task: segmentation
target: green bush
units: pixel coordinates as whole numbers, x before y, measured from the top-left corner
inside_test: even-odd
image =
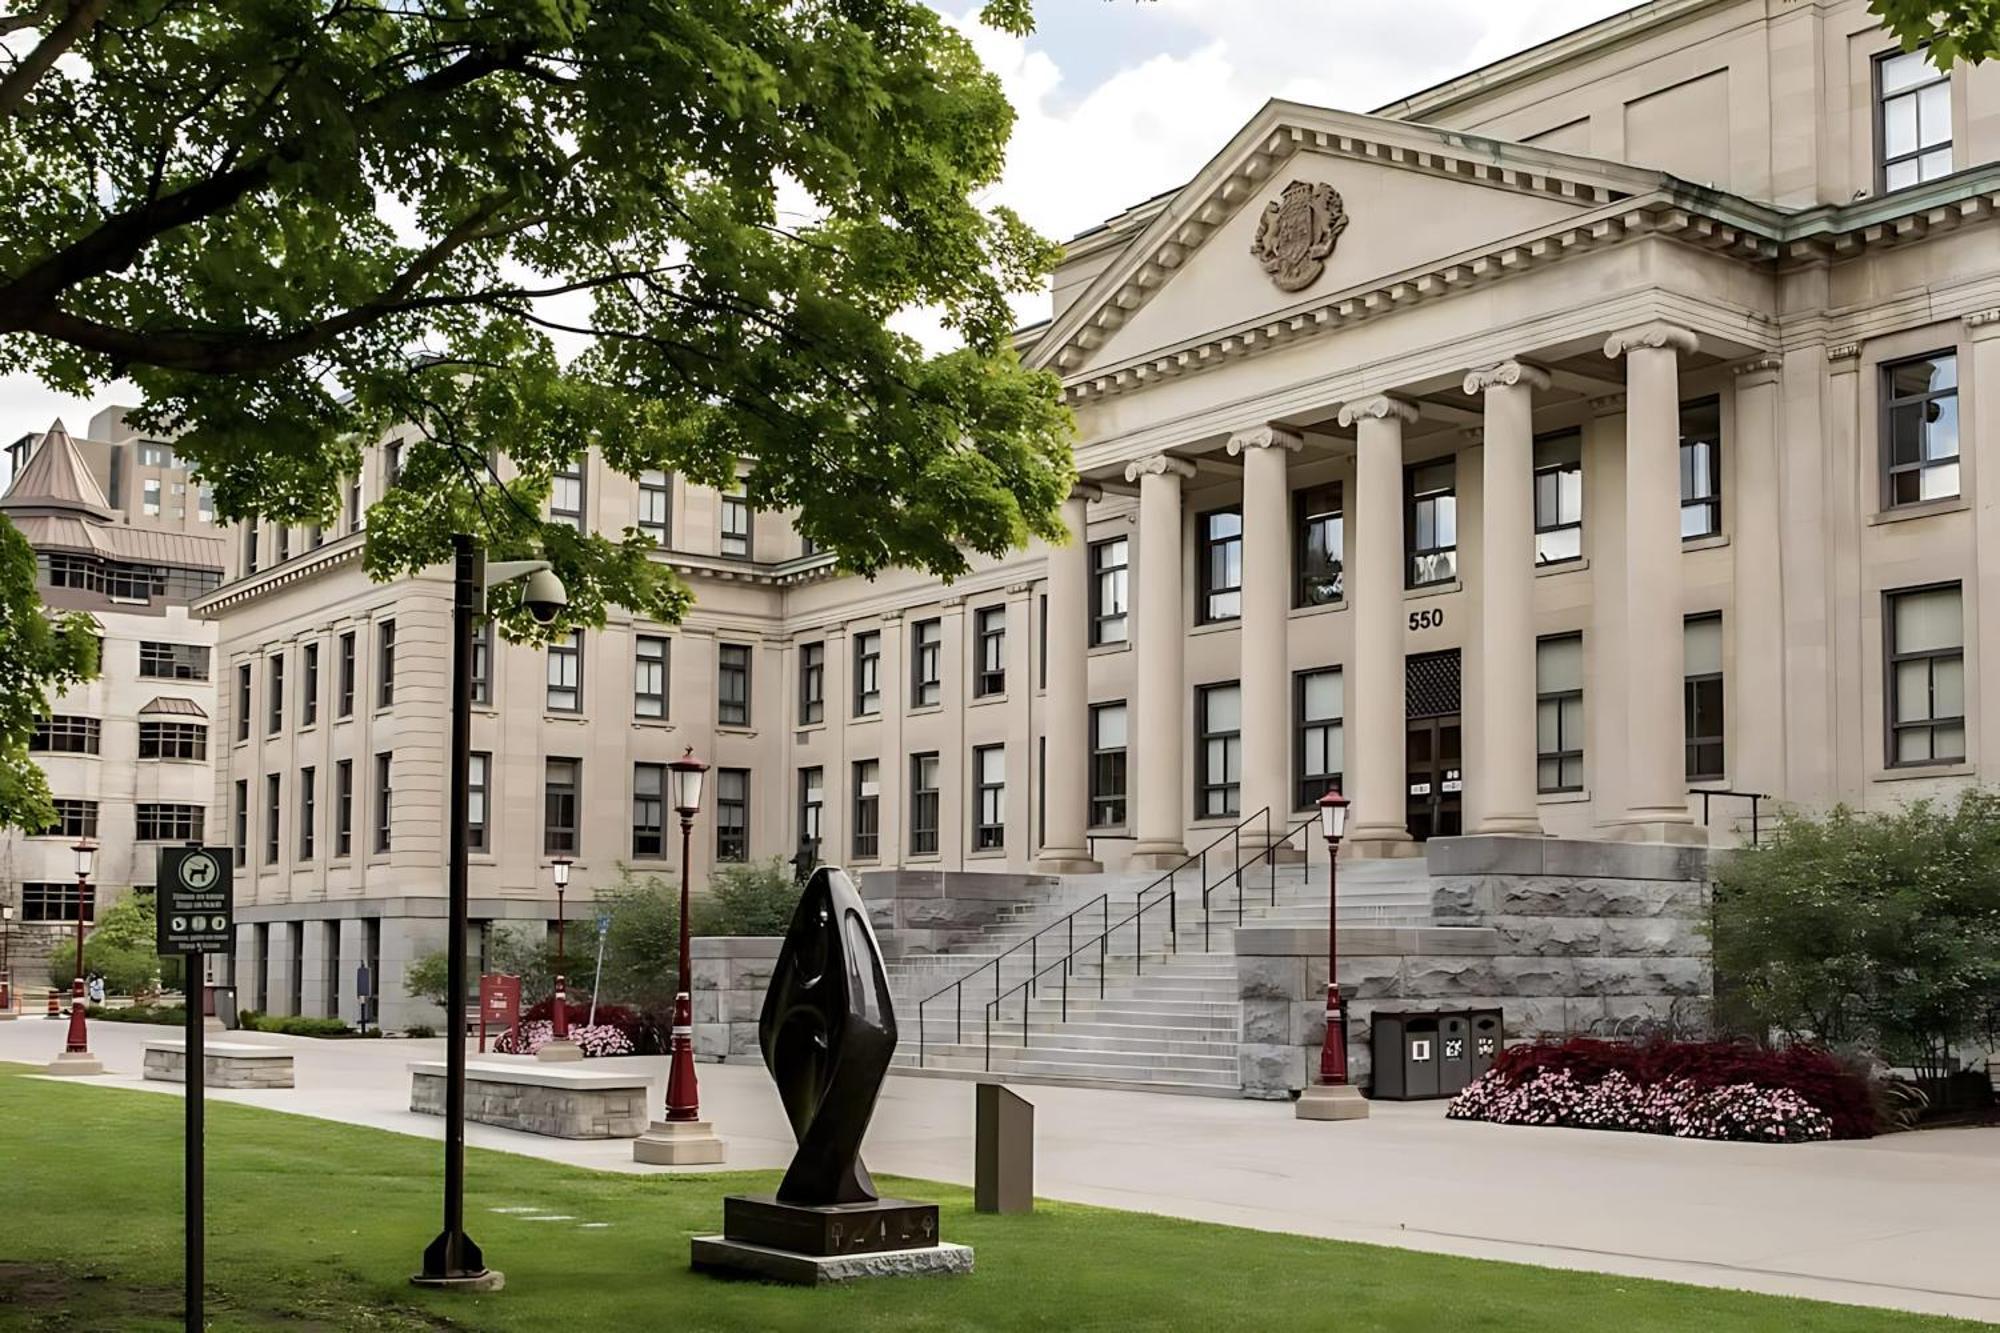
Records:
[[[2000,1014],[2000,793],[1973,789],[1949,803],[1918,802],[1892,812],[1864,814],[1840,806],[1821,816],[1785,814],[1770,845],[1730,855],[1720,868],[1714,902],[1713,940],[1720,1011],[1725,1021],[1761,1036],[1770,1032],[1873,1052],[1893,1064],[1913,1066],[1927,1081],[1943,1078],[1953,1047],[1982,1034],[1991,1042]]]
[[[130,1023],[171,1025],[185,1027],[187,1012],[184,1005],[161,1006],[134,1005],[122,1008],[91,1008],[88,1014],[91,1022],[105,1021]]]
[[[169,989],[178,988],[184,965],[179,956],[159,956],[153,951],[156,940],[155,898],[153,894],[133,891],[103,911],[88,931],[84,947],[84,970],[104,976],[107,992],[124,995],[147,994],[159,986]],[[49,970],[50,980],[60,991],[70,989],[75,973],[75,949],[59,945],[50,953]]]
[[[239,1015],[239,1022],[242,1029],[286,1035],[325,1038],[352,1037],[360,1035],[346,1023],[336,1018],[265,1015],[253,1010],[243,1010]]]
[[[801,891],[788,862],[778,857],[768,861],[721,866],[712,874],[707,894],[692,903],[692,933],[707,936],[783,936],[797,907]]]

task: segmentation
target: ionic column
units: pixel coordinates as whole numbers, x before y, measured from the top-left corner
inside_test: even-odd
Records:
[[[1242,615],[1239,641],[1243,752],[1241,811],[1246,818],[1268,808],[1270,834],[1282,837],[1292,805],[1289,722],[1290,696],[1287,633],[1292,575],[1288,475],[1289,455],[1302,447],[1302,438],[1285,428],[1267,425],[1236,433],[1227,444],[1230,455],[1244,458]]]
[[[1347,734],[1351,739],[1351,771],[1344,776],[1353,805],[1346,844],[1354,856],[1414,855],[1418,849],[1406,829],[1406,698],[1403,644],[1403,426],[1419,416],[1413,403],[1386,395],[1344,405],[1338,420],[1357,431],[1356,487],[1350,513],[1355,515],[1355,563],[1345,579],[1354,610],[1354,659],[1347,687]]]
[[[1101,492],[1079,484],[1062,506],[1062,517],[1069,540],[1066,545],[1051,550],[1048,563],[1048,607],[1045,631],[1048,662],[1046,701],[1046,831],[1036,870],[1042,873],[1097,873],[1103,866],[1091,859],[1086,839],[1089,708],[1087,671],[1088,559],[1087,505]]]
[[[1533,394],[1550,386],[1545,372],[1513,360],[1465,376],[1464,392],[1484,395],[1481,589],[1483,602],[1480,652],[1484,786],[1479,833],[1539,836],[1536,727],[1537,691],[1533,598],[1535,561],[1532,420]]]
[[[1165,454],[1128,464],[1125,477],[1140,484],[1138,587],[1134,606],[1137,622],[1133,744],[1134,756],[1128,771],[1135,788],[1136,841],[1130,861],[1136,869],[1168,869],[1186,857],[1183,834],[1186,717],[1190,706],[1185,694],[1184,656],[1182,529],[1182,481],[1195,475],[1194,464]]]
[[[1656,322],[1612,335],[1604,347],[1607,358],[1625,358],[1627,393],[1625,505],[1625,590],[1627,725],[1625,762],[1627,805],[1621,835],[1644,841],[1700,842],[1706,833],[1692,822],[1686,796],[1683,714],[1683,593],[1680,562],[1678,356],[1696,351],[1698,339],[1687,329]]]
[[[1762,357],[1735,367],[1734,510],[1731,540],[1735,547],[1733,621],[1723,627],[1734,648],[1729,660],[1726,758],[1733,788],[1776,795],[1785,792],[1784,612],[1782,586],[1779,397],[1782,361],[1776,357]],[[1732,501],[1725,491],[1725,512]]]

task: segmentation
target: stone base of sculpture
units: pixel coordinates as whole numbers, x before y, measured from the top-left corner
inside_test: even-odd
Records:
[[[715,1133],[711,1122],[703,1121],[684,1122],[654,1121],[633,1143],[633,1158],[635,1162],[652,1165],[705,1165],[723,1163],[726,1153],[725,1143]]]
[[[962,1274],[972,1271],[973,1253],[969,1247],[938,1242],[938,1210],[935,1204],[885,1198],[849,1204],[801,1205],[781,1202],[773,1195],[731,1195],[724,1199],[724,1235],[693,1239],[692,1266],[699,1271],[801,1285],[819,1285],[872,1277]]]
[[[731,1240],[724,1236],[696,1237],[692,1242],[692,1268],[714,1276],[743,1278],[803,1286],[830,1285],[877,1277],[950,1276],[973,1272],[973,1249],[949,1242],[911,1249],[874,1251],[822,1256],[805,1255]]]

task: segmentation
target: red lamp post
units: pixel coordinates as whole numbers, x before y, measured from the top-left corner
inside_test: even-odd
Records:
[[[669,764],[673,800],[682,833],[682,867],[679,908],[678,982],[671,1037],[671,1064],[666,1096],[668,1122],[694,1122],[699,1120],[698,1091],[692,1044],[691,979],[689,933],[691,862],[691,833],[694,819],[699,810],[707,765],[694,757],[690,746],[681,758]]]
[[[1344,834],[1349,801],[1336,790],[1328,790],[1317,804],[1322,833],[1329,850],[1329,926],[1328,983],[1326,1006],[1326,1029],[1320,1063],[1320,1083],[1343,1086],[1347,1080],[1347,1049],[1345,1013],[1338,983],[1337,869],[1339,845]]]
[[[85,1013],[86,993],[84,965],[85,905],[88,895],[88,883],[94,864],[95,846],[86,837],[73,846],[77,879],[75,943],[76,948],[70,1017],[65,1053],[88,1053]]]
[[[552,1004],[552,1033],[556,1039],[568,1039],[568,1029],[566,995],[565,895],[572,863],[571,858],[559,856],[552,861],[553,876],[558,898],[558,957]]]

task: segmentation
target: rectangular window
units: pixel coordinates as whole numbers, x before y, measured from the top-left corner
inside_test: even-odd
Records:
[[[550,757],[545,764],[544,854],[576,856],[579,848],[580,775],[581,763],[578,759]]]
[[[1201,514],[1197,520],[1201,553],[1200,576],[1200,619],[1203,624],[1238,619],[1241,613],[1242,563],[1242,518],[1240,508],[1233,507]]]
[[[911,755],[910,818],[910,851],[912,855],[935,855],[939,852],[940,779],[940,757],[935,751]]]
[[[1539,567],[1582,558],[1583,486],[1580,431],[1570,430],[1536,438],[1533,445],[1535,530],[1536,540],[1535,562]]]
[[[161,512],[162,482],[157,479],[148,479],[143,482],[142,499],[142,513],[147,516],[159,516]]]
[[[40,720],[28,746],[30,752],[67,753],[97,755],[101,750],[101,723],[100,719],[66,715],[58,715]]]
[[[275,563],[281,563],[289,559],[291,552],[291,526],[280,524],[275,527]]]
[[[207,524],[215,521],[214,493],[205,485],[197,489],[197,505],[196,514],[198,522]]]
[[[303,862],[313,860],[315,853],[316,814],[316,768],[307,766],[300,769],[298,782],[299,808],[298,812],[299,824],[298,838],[299,848],[298,859]]]
[[[1200,743],[1196,793],[1196,818],[1234,817],[1239,813],[1241,770],[1241,691],[1237,681],[1199,687],[1196,696],[1196,728]]]
[[[638,527],[659,546],[666,546],[669,540],[670,484],[666,472],[658,470],[647,470],[640,473],[638,497]]]
[[[824,807],[824,769],[814,766],[799,769],[798,818],[799,842],[800,848],[810,848],[816,852],[822,844]]]
[[[354,785],[353,780],[353,760],[341,759],[336,764],[334,839],[334,856],[347,858],[352,852],[353,810]],[[242,786],[239,782],[239,794]]]
[[[719,644],[718,649],[718,724],[726,726],[748,726],[751,718],[751,650],[747,645]]]
[[[247,574],[256,572],[258,568],[258,524],[254,518],[245,523],[244,530],[243,555],[244,572]]]
[[[1339,483],[1329,483],[1296,491],[1293,497],[1295,527],[1293,556],[1295,563],[1294,606],[1305,607],[1338,603],[1343,597],[1344,525],[1342,488]]]
[[[252,683],[252,666],[248,662],[237,666],[236,699],[236,740],[240,742],[247,741],[251,733]]]
[[[856,634],[853,641],[854,661],[854,712],[857,717],[873,716],[880,712],[881,704],[880,672],[882,649],[882,633],[878,630]]]
[[[973,822],[973,850],[978,851],[1003,849],[1005,844],[1005,747],[1000,745],[974,747],[972,754],[972,769],[974,781]]]
[[[375,807],[374,852],[387,854],[392,848],[393,791],[392,786],[392,752],[380,752],[375,755]]]
[[[139,464],[144,467],[172,468],[177,463],[170,445],[156,442],[142,442],[139,447]]]
[[[1679,445],[1681,532],[1684,541],[1721,533],[1720,400],[1713,396],[1680,404]]]
[[[240,868],[247,864],[249,823],[248,802],[248,782],[245,778],[234,781],[232,794],[233,804],[233,863]]]
[[[58,798],[53,801],[54,816],[49,826],[42,830],[41,836],[76,838],[97,837],[98,803],[89,800]]]
[[[973,690],[974,698],[1003,694],[1006,688],[1006,607],[998,605],[979,609],[975,614],[976,651]]]
[[[141,759],[186,760],[206,760],[208,728],[200,724],[140,721],[137,756]]]
[[[1127,770],[1128,714],[1125,700],[1091,706],[1090,713],[1089,823],[1092,828],[1116,828],[1125,825],[1127,809]]]
[[[467,846],[469,851],[484,852],[490,850],[489,833],[489,807],[492,765],[490,752],[471,752],[468,757],[467,812]]]
[[[283,729],[285,690],[285,658],[281,653],[268,659],[266,699],[267,713],[267,734],[276,735]]]
[[[475,625],[472,638],[471,673],[471,702],[477,706],[490,706],[492,702],[492,690],[494,631],[492,621],[481,618]]]
[[[749,558],[752,553],[752,534],[751,511],[747,498],[741,495],[724,495],[721,500],[720,552],[723,556]]]
[[[1090,590],[1090,646],[1121,644],[1129,641],[1129,540],[1123,536],[1094,543],[1090,546],[1091,585]]]
[[[1952,173],[1952,134],[1949,77],[1930,62],[1928,46],[1909,52],[1896,51],[1875,58],[1878,150],[1878,185],[1884,191],[1894,191]]]
[[[348,483],[345,507],[345,530],[348,535],[362,530],[365,522],[365,514],[363,502],[363,477],[358,473],[348,478]]]
[[[799,663],[799,722],[802,726],[815,724],[824,720],[824,707],[825,645],[822,641],[801,645]]]
[[[378,672],[377,709],[392,708],[394,701],[396,662],[396,623],[392,620],[386,620],[380,624],[378,632]]]
[[[718,769],[717,777],[716,859],[721,862],[746,862],[749,855],[749,825],[748,820],[750,772],[744,769]]]
[[[1890,364],[1882,368],[1883,431],[1886,474],[1885,505],[1891,507],[1952,498],[1961,494],[1959,468],[1958,391],[1955,354],[1940,353]]]
[[[265,787],[264,864],[276,865],[280,858],[281,840],[282,778],[278,773],[267,774]]]
[[[300,711],[300,727],[313,727],[317,719],[319,684],[319,644],[313,643],[302,646],[302,659]]]
[[[1965,758],[1965,731],[1962,596],[1959,584],[1891,593],[1888,597],[1889,653],[1889,765],[1902,766],[1959,762]]]
[[[1570,634],[1543,638],[1537,640],[1537,713],[1538,791],[1545,793],[1574,792],[1583,790],[1584,731],[1582,635]]]
[[[1295,764],[1295,809],[1311,809],[1326,792],[1340,788],[1344,767],[1344,677],[1339,667],[1297,673],[1294,704],[1297,721]]]
[[[1037,688],[1044,691],[1048,688],[1049,621],[1049,599],[1045,592],[1038,596],[1036,616],[1039,633],[1036,640],[1037,652]]]
[[[878,857],[880,840],[880,764],[876,759],[854,761],[852,767],[852,857],[858,860],[871,860]]]
[[[395,487],[399,482],[403,472],[404,454],[403,440],[397,439],[386,442],[384,449],[384,463],[385,489]]]
[[[635,638],[634,675],[634,710],[636,718],[663,719],[668,716],[668,642],[664,637],[640,635]]]
[[[1684,728],[1686,751],[1686,777],[1691,781],[1720,781],[1726,776],[1722,626],[1720,613],[1687,617],[1684,623]]]
[[[582,532],[584,526],[585,488],[582,459],[572,460],[554,473],[550,498],[550,521]]]
[[[546,688],[545,705],[548,712],[581,712],[581,688],[583,637],[581,630],[572,630],[566,639],[550,641],[545,647],[546,669]]]
[[[95,920],[95,884],[78,885],[75,881],[31,882],[21,884],[23,921],[34,923],[76,922],[80,918],[87,924]]]
[[[340,717],[349,717],[353,714],[357,679],[357,640],[355,631],[347,631],[340,636],[339,645],[338,688],[336,715]],[[247,698],[247,680],[245,690]]]
[[[209,680],[211,649],[203,645],[141,641],[139,648],[139,675],[144,678],[201,681]]]
[[[1405,585],[1413,588],[1449,582],[1456,578],[1457,531],[1456,526],[1455,458],[1413,466],[1406,470],[1406,538],[1409,564]]]
[[[916,622],[914,629],[914,648],[912,656],[912,704],[917,707],[937,706],[941,701],[942,674],[941,663],[942,639],[942,622],[938,618]]]
[[[658,763],[639,763],[634,765],[631,854],[636,857],[655,857],[664,855],[666,850],[665,794],[666,788],[666,766]]]

